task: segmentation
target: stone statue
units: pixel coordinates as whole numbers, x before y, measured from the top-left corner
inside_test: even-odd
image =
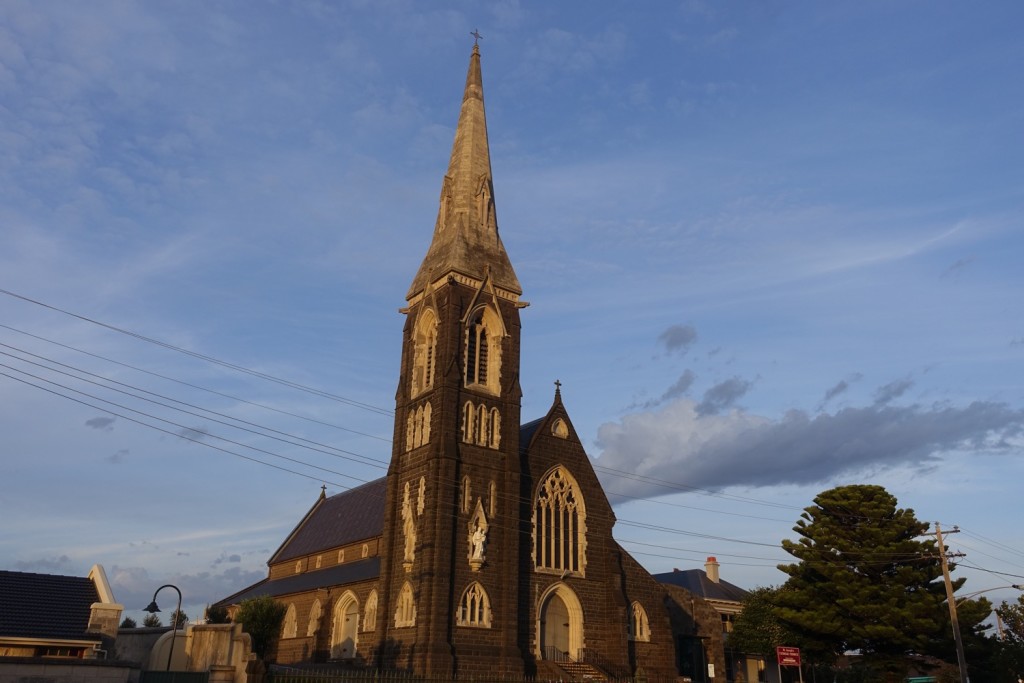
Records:
[[[486,542],[486,532],[482,526],[478,525],[471,537],[472,549],[472,555],[471,559],[476,560],[484,560],[484,550]]]

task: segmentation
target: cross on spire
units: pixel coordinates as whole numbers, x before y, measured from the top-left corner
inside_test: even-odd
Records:
[[[478,43],[481,38],[482,40],[482,36],[479,32],[478,29],[474,29],[474,31],[469,34],[474,37],[475,41],[474,42],[474,46],[478,46]]]

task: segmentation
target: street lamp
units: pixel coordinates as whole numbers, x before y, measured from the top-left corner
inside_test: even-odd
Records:
[[[171,584],[167,584],[158,588],[154,593],[153,599],[149,605],[142,610],[151,613],[156,613],[161,611],[157,605],[156,601],[156,597],[160,590],[167,588],[172,588],[178,593],[178,606],[176,612],[172,615],[171,634],[171,641],[166,670],[170,672],[170,669],[176,635],[177,625],[177,621],[181,612],[182,595],[180,589]]]

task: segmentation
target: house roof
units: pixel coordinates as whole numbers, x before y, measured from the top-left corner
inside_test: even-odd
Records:
[[[383,530],[386,478],[380,478],[358,487],[332,496],[319,499],[271,558],[269,564],[288,560],[382,535]]]
[[[660,583],[678,586],[704,599],[734,602],[742,602],[747,595],[747,591],[735,585],[723,580],[715,582],[708,578],[706,572],[700,569],[686,570],[676,570],[669,572],[654,574],[653,578]]]
[[[218,602],[215,606],[225,606],[237,604],[246,599],[267,595],[276,597],[339,585],[343,585],[376,578],[380,572],[380,557],[373,557],[365,559],[334,566],[325,569],[297,574],[278,579],[266,579]]]
[[[0,636],[9,637],[52,639],[100,640],[100,635],[86,633],[89,624],[92,604],[101,601],[96,586],[90,578],[20,572],[0,570]]]

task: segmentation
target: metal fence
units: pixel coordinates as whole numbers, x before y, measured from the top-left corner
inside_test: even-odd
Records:
[[[208,683],[209,676],[208,672],[157,671],[141,671],[140,676],[139,683]]]

